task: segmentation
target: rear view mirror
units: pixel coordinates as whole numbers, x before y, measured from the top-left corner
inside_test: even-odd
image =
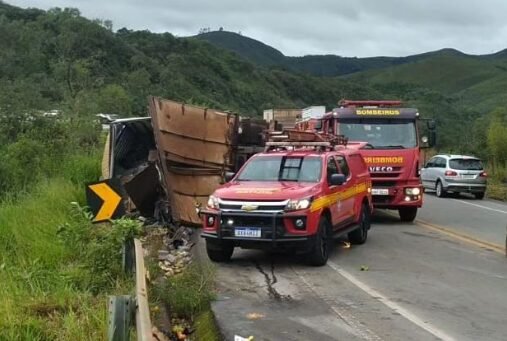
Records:
[[[341,185],[346,182],[346,178],[344,174],[332,174],[330,180],[330,185],[333,186],[337,186]]]
[[[428,146],[431,147],[435,146],[436,142],[436,134],[435,130],[430,130],[429,135],[428,142]]]
[[[229,182],[234,178],[235,174],[234,172],[225,172],[225,177],[224,177],[226,182]]]

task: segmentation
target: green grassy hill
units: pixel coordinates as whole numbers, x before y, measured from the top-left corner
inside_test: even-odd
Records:
[[[347,79],[372,85],[398,83],[410,84],[434,90],[446,95],[459,99],[462,105],[482,113],[490,111],[499,106],[507,106],[507,97],[504,90],[507,83],[507,57],[499,55],[494,58],[490,56],[471,56],[447,50],[424,59],[397,66],[376,70],[370,70],[350,75]]]
[[[76,9],[24,10],[0,2],[0,34],[4,39],[0,39],[0,108],[31,109],[65,109],[80,115],[92,115],[103,112],[125,116],[146,114],[146,96],[153,95],[254,115],[261,113],[263,109],[277,106],[298,107],[314,104],[324,104],[332,106],[343,96],[357,98],[374,94],[374,90],[337,79],[320,80],[313,76],[296,74],[282,70],[271,70],[260,67],[227,50],[219,48],[201,40],[190,38],[177,38],[168,33],[161,34],[123,29],[113,32],[104,23],[83,18]]]
[[[86,19],[75,9],[25,10],[0,2],[0,35],[6,39],[0,39],[0,117],[15,112],[58,109],[80,117],[92,117],[98,113],[107,113],[125,116],[146,115],[146,97],[152,95],[237,112],[247,115],[260,115],[263,109],[275,107],[302,107],[310,105],[325,105],[331,110],[340,99],[399,98],[411,105],[418,106],[423,116],[436,118],[441,125],[440,147],[456,147],[463,151],[484,150],[486,124],[481,123],[480,130],[473,130],[476,121],[497,106],[506,104],[506,97],[503,93],[507,60],[505,51],[490,56],[469,56],[457,51],[448,49],[407,57],[346,58],[334,56],[285,57],[279,51],[259,42],[234,33],[222,31],[206,33],[197,37],[177,38],[169,33],[157,34],[146,31],[134,31],[123,28],[114,33],[106,22]],[[477,136],[471,139],[465,135],[471,130]]]
[[[366,70],[386,67],[407,62],[417,57],[400,58],[396,57],[351,58],[332,55],[309,55],[301,57],[289,57],[284,55],[278,50],[259,41],[233,32],[223,31],[214,31],[197,35],[195,38],[206,41],[218,47],[226,49],[256,64],[264,66],[273,66],[287,69],[293,71],[307,73],[316,76],[337,76]]]
[[[243,58],[251,62],[261,65],[280,65],[284,63],[285,56],[278,50],[259,41],[233,32],[223,31],[215,31],[199,34],[196,38],[206,41],[218,47],[229,50],[236,53]]]
[[[258,41],[232,32],[218,31],[198,35],[197,38],[205,40],[213,44],[234,52],[250,61],[263,66],[277,67],[295,72],[328,77],[341,76],[344,81],[351,81],[357,85],[378,89],[387,87],[392,89],[394,84],[406,84],[405,88],[418,87],[438,92],[453,99],[468,109],[482,113],[488,112],[499,106],[507,106],[507,97],[502,90],[507,82],[507,49],[494,54],[478,56],[465,54],[452,48],[404,57],[349,58],[332,55],[311,55],[300,57],[286,57],[279,51]],[[394,96],[401,96],[406,90],[394,92]]]

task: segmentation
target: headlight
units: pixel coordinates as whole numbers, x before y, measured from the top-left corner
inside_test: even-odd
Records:
[[[289,211],[296,210],[300,210],[309,208],[311,203],[311,198],[304,198],[306,199],[294,200],[289,200],[289,201],[286,206],[286,210]]]
[[[416,196],[420,194],[421,193],[420,188],[416,187],[417,188],[406,188],[405,190],[405,194],[408,195]]]
[[[211,195],[208,200],[207,204],[208,208],[217,209],[219,209],[219,200],[215,196]]]

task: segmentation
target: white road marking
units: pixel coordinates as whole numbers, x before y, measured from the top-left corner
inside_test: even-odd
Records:
[[[330,304],[329,305],[330,309],[334,312],[339,319],[349,326],[348,332],[366,341],[382,341],[382,338],[381,338],[363,324],[356,319],[351,313],[338,308]],[[323,296],[316,290],[315,286],[308,282],[308,280],[298,271],[293,268],[293,270],[306,286],[312,292],[318,297],[325,302],[329,302],[330,301]]]
[[[336,264],[330,261],[326,264],[352,283],[372,297],[376,299],[402,316],[416,325],[438,338],[444,341],[454,341],[455,338],[435,327],[428,322],[426,322],[414,314],[399,305],[361,281],[351,274],[341,268]]]
[[[481,208],[488,210],[497,212],[505,214],[507,214],[507,211],[502,210],[498,209],[496,209],[481,205],[477,204],[474,204],[466,201],[455,199],[455,201],[456,201],[473,206]]]

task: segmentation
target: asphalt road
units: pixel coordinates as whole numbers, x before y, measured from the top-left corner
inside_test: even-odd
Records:
[[[255,341],[270,340],[507,340],[507,261],[502,249],[505,242],[507,219],[507,205],[491,201],[470,199],[465,197],[439,199],[430,194],[425,196],[425,206],[420,212],[417,223],[400,223],[396,216],[383,212],[376,213],[367,243],[361,246],[348,247],[344,241],[338,241],[327,266],[315,268],[305,265],[302,259],[294,256],[236,249],[232,263],[217,265],[218,300],[212,306],[226,340],[233,340],[235,335],[255,337]]]

